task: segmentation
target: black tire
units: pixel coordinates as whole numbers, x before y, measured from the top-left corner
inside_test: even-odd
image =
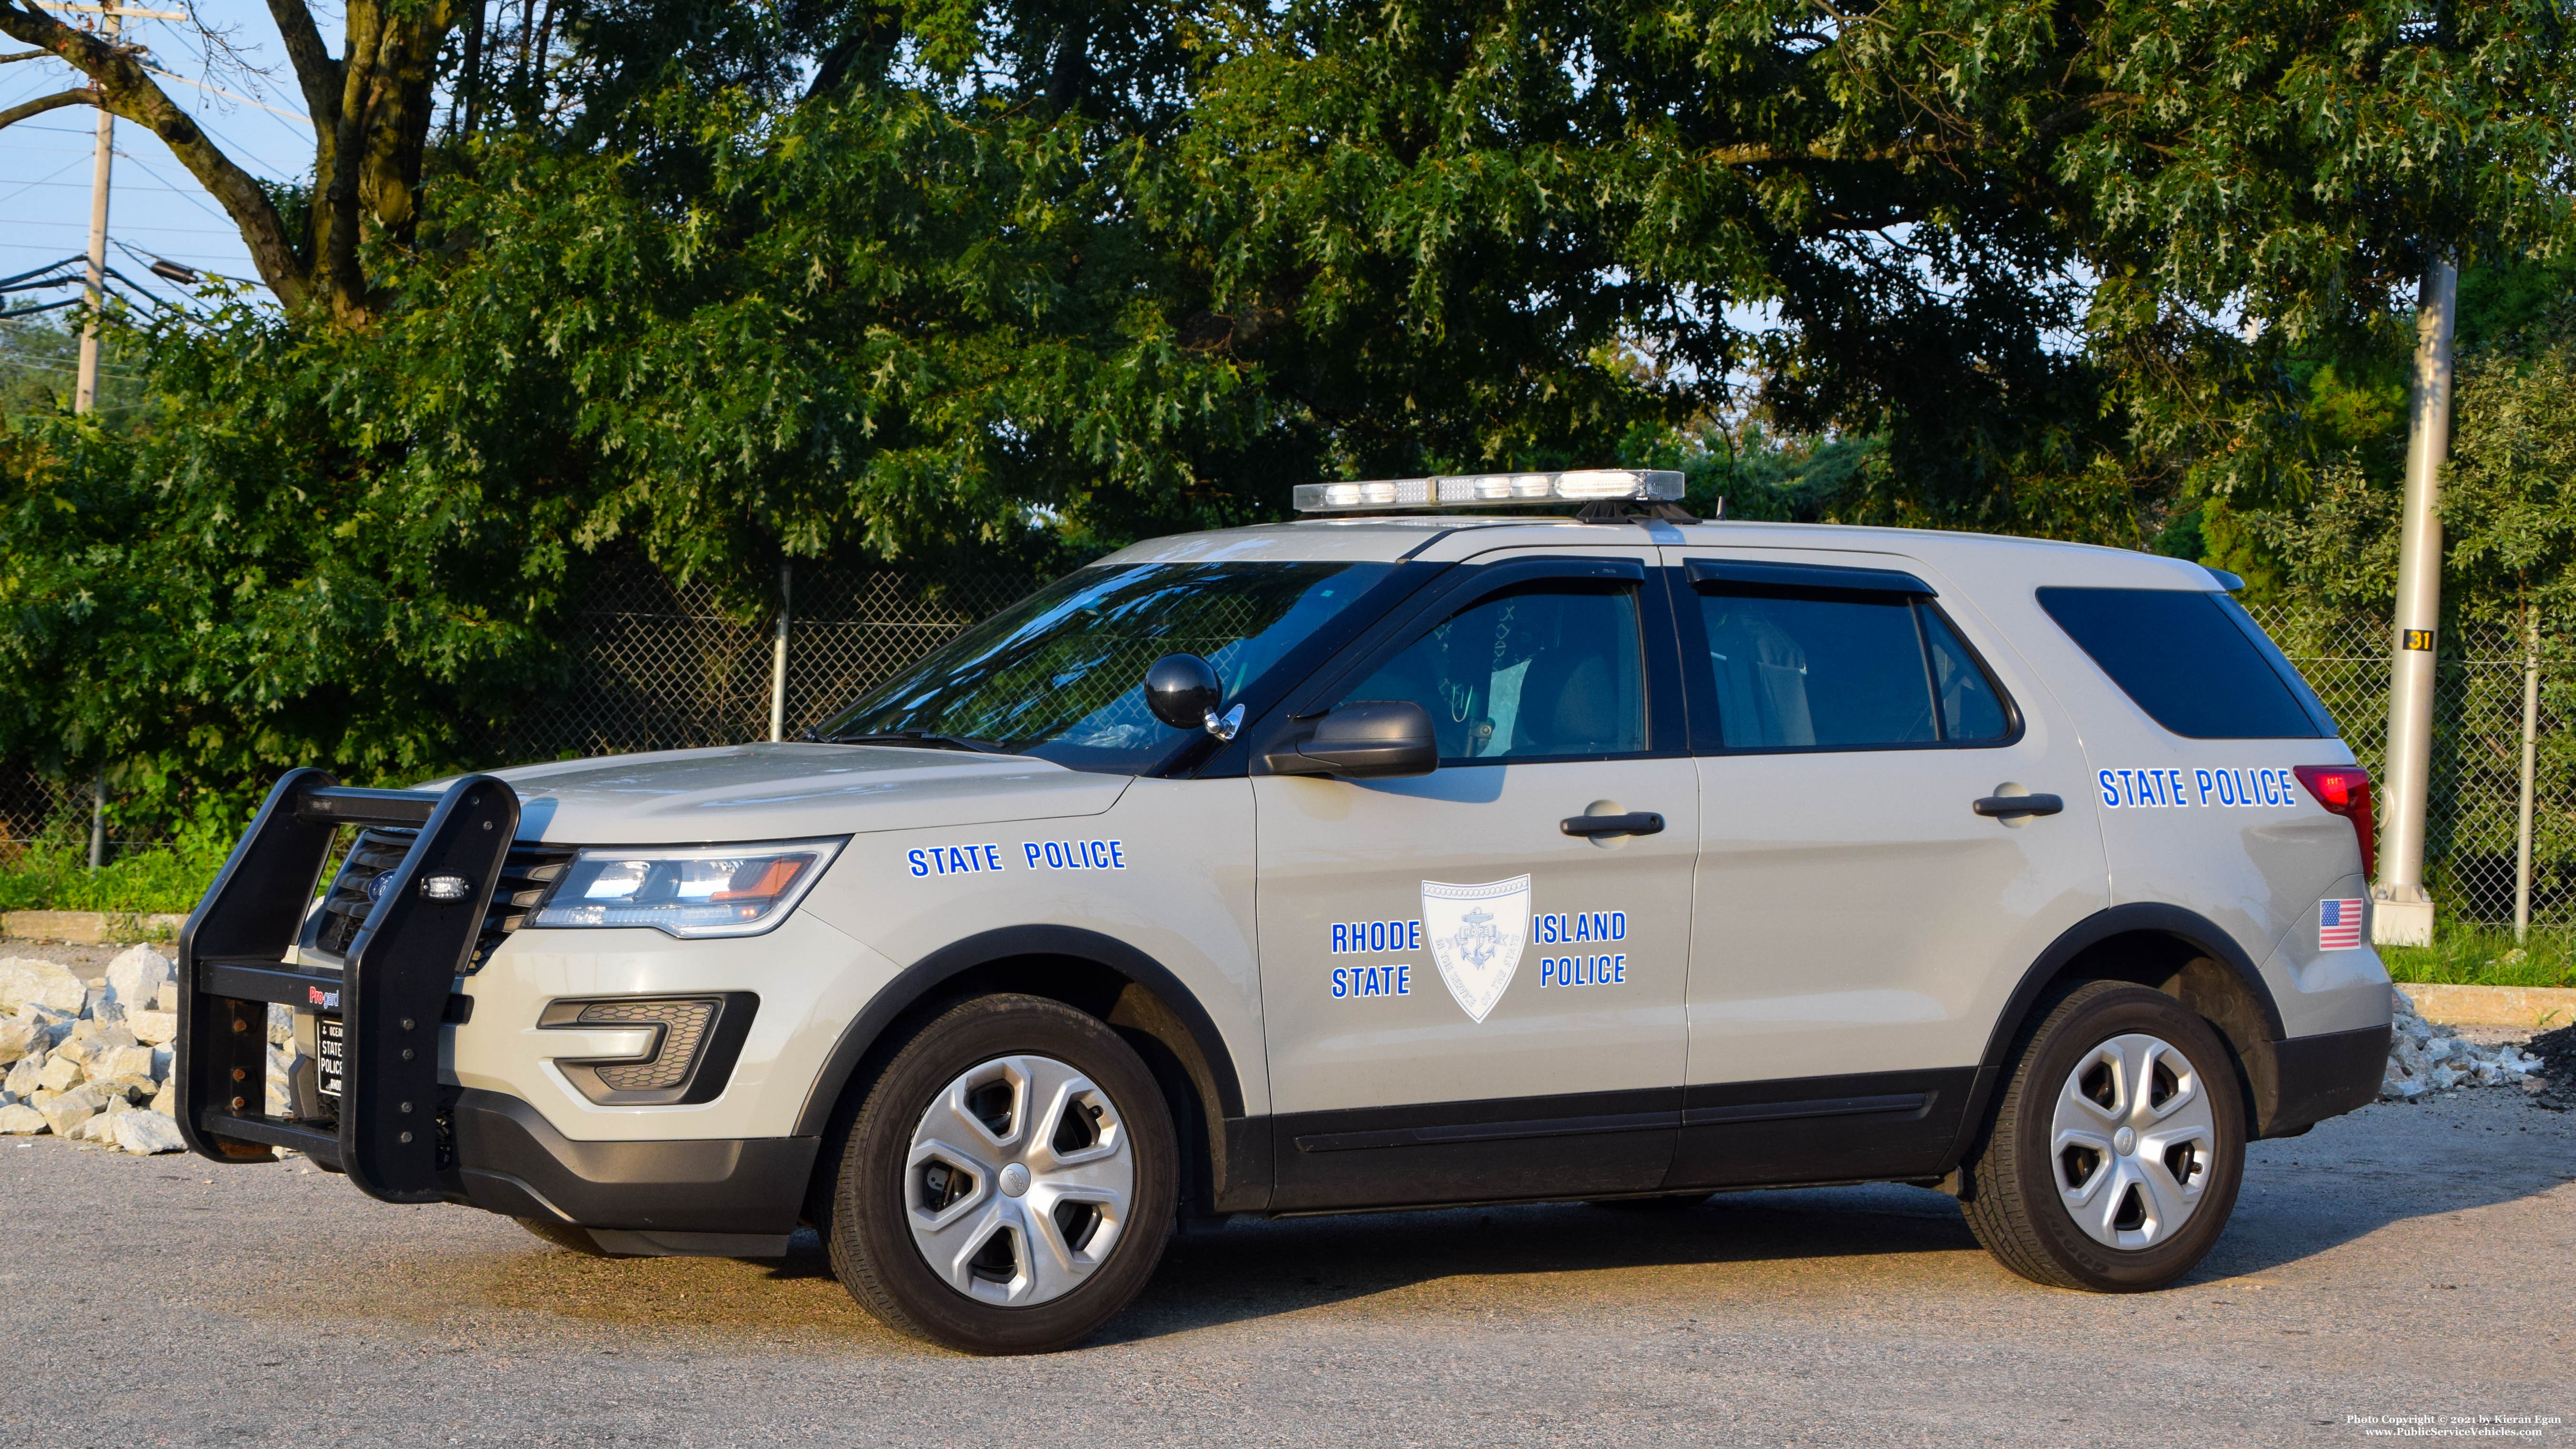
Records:
[[[2241,1183],[2246,1132],[2243,1089],[2233,1058],[2210,1023],[2162,993],[2130,983],[2088,982],[2060,1000],[2027,1039],[1975,1158],[1967,1166],[1966,1221],[1979,1242],[2009,1269],[2042,1285],[2099,1292],[2149,1292],[2175,1282],[2199,1263],[2224,1231]],[[2155,1038],[2183,1059],[2207,1108],[2207,1141],[2178,1147],[2179,1172],[2130,1129],[2137,1156],[2113,1156],[2080,1145],[2053,1153],[2062,1091],[2100,1102],[2104,1093],[2118,1098],[2117,1076],[2094,1054],[2138,1037]],[[2190,1108],[2177,1073],[2167,1087],[2171,1057],[2147,1068],[2146,1098],[2151,1112],[2161,1090],[2177,1111]],[[2095,1180],[2090,1169],[2106,1172],[2092,1201],[2094,1230],[2080,1224],[2065,1195]],[[2175,1228],[2148,1220],[2158,1191],[2185,1207]],[[2108,1196],[2124,1163],[2163,1176]],[[2094,1231],[2137,1238],[2142,1246],[2125,1247],[2099,1240]],[[2197,1180],[2196,1198],[2178,1196]]]
[[[1173,1122],[1152,1074],[1133,1048],[1100,1020],[1057,1002],[1024,995],[995,995],[964,1002],[930,1021],[898,1052],[869,1090],[850,1131],[839,1168],[826,1240],[834,1273],[863,1308],[895,1330],[960,1351],[981,1354],[1043,1353],[1070,1347],[1098,1331],[1128,1306],[1157,1268],[1175,1222],[1178,1174]],[[1069,1292],[1024,1306],[982,1301],[955,1287],[934,1268],[914,1239],[910,1197],[919,1187],[909,1166],[915,1133],[952,1084],[990,1065],[1015,1058],[1045,1058],[1072,1068],[1105,1094],[1133,1161],[1133,1190],[1106,1254]],[[973,1200],[988,1201],[990,1191],[978,1184]],[[1013,1122],[1014,1135],[1030,1130],[1028,1122]]]

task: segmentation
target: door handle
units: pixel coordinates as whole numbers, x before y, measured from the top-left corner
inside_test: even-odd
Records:
[[[2033,793],[2022,795],[1982,797],[1974,801],[1972,807],[1976,815],[1993,818],[2054,815],[2063,811],[2064,801],[2056,794]]]
[[[1560,827],[1565,836],[1588,837],[1618,835],[1647,835],[1661,832],[1665,827],[1664,817],[1655,812],[1630,812],[1621,814],[1593,815],[1580,815],[1563,819]]]

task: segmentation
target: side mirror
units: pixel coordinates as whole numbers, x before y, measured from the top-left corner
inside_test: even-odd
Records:
[[[1370,778],[1414,776],[1433,772],[1438,762],[1438,746],[1429,712],[1412,701],[1361,700],[1348,702],[1323,717],[1308,737],[1268,754],[1265,762],[1274,773]]]
[[[1220,717],[1217,710],[1222,701],[1222,685],[1212,665],[1200,655],[1176,652],[1158,658],[1147,668],[1143,688],[1147,708],[1158,720],[1176,729],[1201,729],[1221,740],[1231,739],[1242,719],[1241,704]]]

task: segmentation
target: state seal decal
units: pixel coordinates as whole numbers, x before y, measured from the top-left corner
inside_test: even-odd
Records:
[[[1473,1020],[1481,1023],[1500,1000],[1514,974],[1529,933],[1531,913],[1531,877],[1525,876],[1479,885],[1421,882],[1421,900],[1425,935],[1440,974],[1455,999]]]

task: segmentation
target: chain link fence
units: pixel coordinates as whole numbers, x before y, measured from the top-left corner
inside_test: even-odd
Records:
[[[2426,884],[2446,917],[2476,924],[2509,925],[2514,918],[2525,729],[2533,736],[2531,920],[2535,926],[2576,926],[2576,748],[2563,725],[2576,701],[2576,663],[2545,623],[2537,632],[2495,625],[2446,631],[2439,644],[2427,827]],[[2343,737],[2375,780],[2385,781],[2391,635],[2388,618],[2323,612],[2290,604],[2252,607],[2251,611],[2297,665],[2340,724]]]
[[[556,697],[522,713],[495,749],[498,764],[738,743],[769,738],[777,640],[776,619],[743,622],[723,615],[710,585],[678,585],[638,561],[614,568],[597,583],[575,618],[569,645],[574,677]],[[791,740],[964,629],[1030,592],[1037,580],[995,575],[932,576],[800,566],[787,581],[788,614],[784,733]]]
[[[2576,708],[2576,661],[2545,627],[2537,637],[2500,627],[2462,631],[2441,641],[2426,880],[2448,918],[2483,924],[2510,923],[2515,900],[2527,685],[2533,684],[2532,922],[2576,927],[2576,742],[2562,724]],[[493,765],[738,743],[768,738],[777,621],[728,618],[707,585],[677,585],[639,560],[604,573],[574,617],[567,642],[573,673],[563,690],[520,715],[491,749]],[[997,575],[937,576],[807,565],[797,568],[789,588],[784,732],[792,739],[972,624],[1020,598],[1040,581]],[[2252,609],[2337,717],[2345,740],[2376,779],[2385,779],[2389,640],[2387,620],[2272,604]],[[0,855],[75,821],[84,840],[90,801],[86,784],[47,781],[24,769],[0,770]]]

